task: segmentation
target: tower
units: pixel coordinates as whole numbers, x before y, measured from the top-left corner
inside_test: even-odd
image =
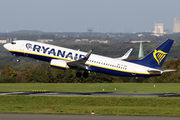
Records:
[[[91,36],[93,35],[93,28],[88,28],[87,31],[88,35]]]
[[[174,24],[173,29],[173,33],[179,33],[180,31],[180,17],[174,17]]]
[[[144,55],[142,43],[142,38],[141,40],[139,50],[138,58],[140,59],[144,57]]]

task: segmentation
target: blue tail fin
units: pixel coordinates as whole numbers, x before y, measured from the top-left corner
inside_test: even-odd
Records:
[[[166,58],[168,53],[169,53],[170,49],[171,48],[174,41],[175,40],[168,39],[159,46],[147,55],[147,56],[140,60],[130,61],[134,63],[135,63],[149,67],[156,68],[156,69],[160,69],[162,66]]]

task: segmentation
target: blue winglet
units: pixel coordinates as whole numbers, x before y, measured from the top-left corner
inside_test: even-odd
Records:
[[[88,60],[90,56],[93,51],[93,49],[92,49],[84,56],[86,57],[82,58]]]

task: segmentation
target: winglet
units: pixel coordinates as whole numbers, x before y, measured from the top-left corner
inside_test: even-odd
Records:
[[[117,58],[115,59],[122,60],[127,59],[132,51],[134,49],[132,48],[128,50],[122,57]]]
[[[83,59],[87,59],[85,60],[89,59],[90,56],[93,51],[93,49],[91,49],[85,56]]]

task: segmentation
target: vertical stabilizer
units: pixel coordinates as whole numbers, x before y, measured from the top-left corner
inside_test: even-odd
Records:
[[[134,63],[135,63],[149,67],[156,68],[156,69],[160,69],[162,66],[170,50],[170,48],[171,48],[174,41],[175,40],[168,39],[159,46],[147,55],[147,56],[140,60],[130,61]]]

